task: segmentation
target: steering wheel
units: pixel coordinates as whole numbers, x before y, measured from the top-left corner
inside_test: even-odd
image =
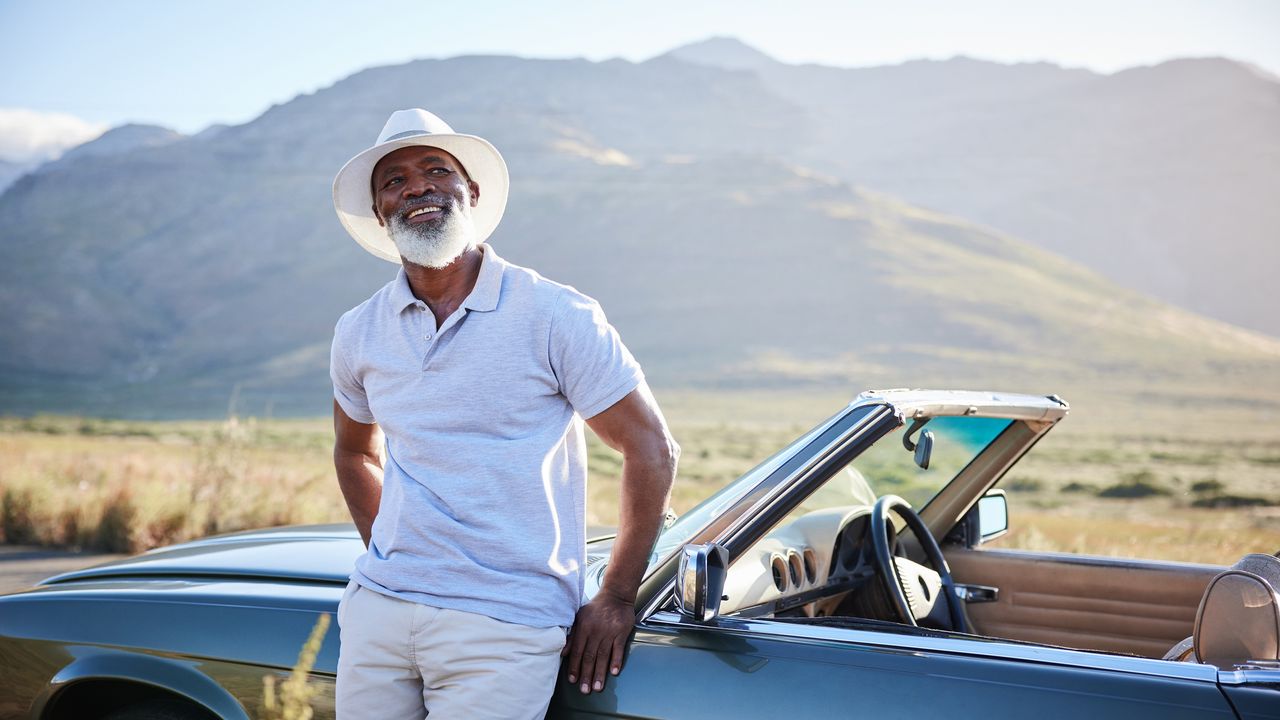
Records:
[[[918,515],[904,499],[894,495],[884,495],[875,502],[870,519],[870,534],[879,576],[890,601],[901,622],[918,627],[920,620],[927,618],[940,625],[959,632],[971,632],[947,564],[938,544]],[[890,543],[890,512],[896,513],[912,529],[924,552],[932,569],[906,558],[893,555]]]

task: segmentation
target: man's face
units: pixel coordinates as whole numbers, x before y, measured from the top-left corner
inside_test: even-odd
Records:
[[[464,169],[452,155],[438,148],[423,146],[411,146],[397,150],[380,159],[371,175],[374,213],[380,224],[387,228],[390,237],[405,260],[415,264],[435,268],[445,267],[474,244],[475,232],[470,209],[478,202],[480,187],[468,178]]]

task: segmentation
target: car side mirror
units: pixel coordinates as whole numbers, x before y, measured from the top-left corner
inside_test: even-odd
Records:
[[[1009,527],[1007,498],[1003,489],[992,489],[977,502],[945,538],[946,542],[958,544],[971,548],[993,540],[1007,533]]]
[[[984,495],[977,504],[977,509],[979,520],[978,534],[981,543],[985,543],[995,539],[1007,533],[1009,528],[1008,509],[1007,498],[1003,489],[995,489]]]
[[[727,551],[715,542],[702,545],[685,545],[679,562],[675,600],[679,613],[696,622],[709,622],[717,617],[722,599],[727,572]]]

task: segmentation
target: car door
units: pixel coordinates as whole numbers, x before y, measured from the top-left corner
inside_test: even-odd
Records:
[[[964,713],[992,720],[1035,717],[1039,720],[1159,717],[1165,720],[1236,717],[1216,683],[1216,668],[976,639],[936,633],[885,632],[821,623],[720,617],[709,623],[696,623],[673,611],[663,609],[639,624],[622,675],[610,679],[603,692],[585,696],[562,680],[553,699],[550,718],[630,718],[701,719],[759,717],[803,718],[858,717],[932,718]]]
[[[1121,558],[1108,558],[978,547],[972,549],[952,546],[943,550],[957,582],[998,589],[989,602],[970,602],[966,608],[976,631],[983,635],[1160,658],[1176,644],[1191,635],[1197,610],[1207,584],[1222,568],[1215,566]]]

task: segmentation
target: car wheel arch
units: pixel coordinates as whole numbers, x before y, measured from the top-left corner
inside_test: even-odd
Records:
[[[31,717],[49,720],[84,716],[74,712],[85,703],[104,714],[118,708],[101,708],[96,701],[114,699],[120,706],[156,700],[173,700],[189,706],[195,715],[222,720],[251,720],[241,704],[225,689],[198,669],[199,661],[171,658],[164,658],[135,653],[115,651],[89,651],[60,670],[33,703]]]

